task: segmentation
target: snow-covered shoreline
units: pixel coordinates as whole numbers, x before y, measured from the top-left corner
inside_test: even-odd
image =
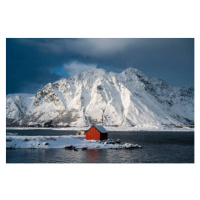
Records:
[[[99,141],[91,140],[85,140],[85,136],[76,136],[72,135],[64,136],[18,136],[14,134],[8,134],[6,138],[6,148],[9,149],[18,149],[22,148],[37,149],[42,149],[59,148],[63,148],[72,150],[76,150],[80,149],[84,150],[91,149],[128,149],[141,148],[141,146],[134,144],[127,143],[123,144],[119,144],[119,139],[118,141],[112,140]]]
[[[108,127],[104,126],[105,129],[109,131],[117,131],[115,132],[122,131],[128,131],[132,132],[137,131],[148,131],[171,132],[184,132],[182,131],[190,132],[194,132],[194,128],[187,128],[189,127],[182,128],[170,127],[154,126],[142,125],[144,126],[126,127]],[[51,127],[48,128],[44,127],[6,127],[7,130],[51,130],[68,131],[86,130],[87,130],[91,127],[67,127],[63,128]]]

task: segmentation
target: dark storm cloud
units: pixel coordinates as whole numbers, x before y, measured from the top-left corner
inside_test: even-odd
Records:
[[[152,77],[158,77],[166,81],[171,84],[189,87],[194,85],[194,39],[7,39],[7,93],[22,92],[35,92],[49,82],[52,82],[59,79],[63,76],[69,76],[88,69],[99,67],[103,68],[109,71],[121,72],[128,67],[134,67],[140,70],[145,74]]]
[[[49,69],[58,64],[51,56],[47,55],[41,55],[38,50],[32,47],[20,44],[12,39],[7,39],[6,44],[6,83],[6,87],[7,93],[24,92],[36,92],[40,87],[45,85],[49,81],[56,80],[60,78],[58,75],[50,73]]]
[[[81,56],[102,57],[112,55],[118,52],[123,52],[127,47],[133,45],[131,44],[137,43],[137,39],[107,39],[109,38],[102,39],[85,38],[81,39],[31,39],[33,40],[27,39],[23,39],[19,40],[21,43],[37,47],[41,52],[54,53],[52,54],[62,55],[67,53],[71,53],[76,54]]]

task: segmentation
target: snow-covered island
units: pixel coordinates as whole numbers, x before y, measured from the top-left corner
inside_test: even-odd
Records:
[[[120,144],[120,140],[118,139],[116,140],[110,139],[102,141],[92,140],[86,140],[84,135],[80,136],[71,135],[65,136],[17,136],[17,134],[13,133],[7,133],[6,140],[6,148],[9,149],[27,148],[32,149],[40,149],[59,148],[63,148],[72,150],[76,150],[99,149],[131,149],[140,148],[142,147],[137,144],[129,144],[131,143]]]

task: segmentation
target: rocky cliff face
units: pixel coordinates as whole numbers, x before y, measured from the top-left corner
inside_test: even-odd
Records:
[[[34,95],[22,94],[7,95],[7,105],[6,110],[8,126],[42,126],[46,125],[57,126],[87,126],[93,123],[108,126],[132,126],[142,124],[160,124],[168,125],[193,124],[194,116],[194,91],[192,88],[188,89],[169,85],[165,82],[156,78],[151,79],[147,77],[141,72],[136,69],[130,68],[119,74],[118,73],[108,72],[102,69],[97,69],[84,72],[70,78],[63,79],[53,83],[48,84]]]

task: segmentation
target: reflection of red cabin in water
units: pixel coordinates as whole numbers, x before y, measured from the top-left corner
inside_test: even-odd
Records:
[[[86,140],[104,140],[108,139],[108,131],[102,126],[93,125],[86,133]]]

